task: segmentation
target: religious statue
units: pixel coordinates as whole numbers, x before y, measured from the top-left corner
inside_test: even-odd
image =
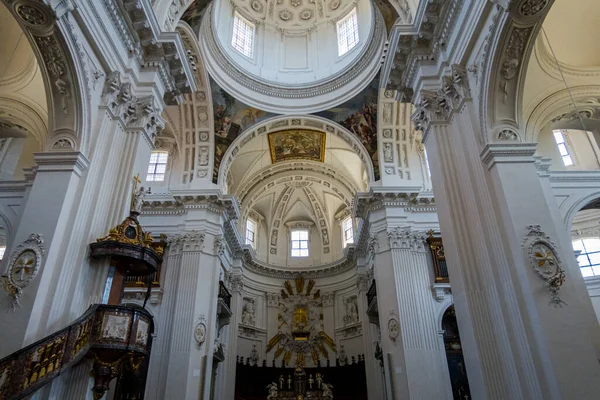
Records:
[[[131,211],[133,212],[140,213],[143,205],[143,200],[146,194],[150,194],[151,193],[151,189],[150,188],[146,191],[145,192],[143,185],[136,193],[135,191],[133,198]]]
[[[292,380],[291,375],[288,375],[287,382],[288,386],[288,390],[291,390],[291,386]]]
[[[294,375],[295,389],[295,393],[304,395],[306,392],[306,373],[303,368],[299,367],[296,367]]]
[[[356,297],[353,296],[346,299],[345,300],[346,314],[343,318],[344,322],[344,325],[352,324],[358,322],[358,312],[356,302]]]
[[[322,397],[327,400],[332,400],[333,398],[333,394],[331,389],[333,388],[333,385],[324,383],[322,385],[323,390]]]
[[[309,377],[308,381],[309,385],[309,389],[312,390],[312,385],[313,387],[314,380],[312,376],[312,374],[310,374]]]
[[[269,394],[267,398],[267,400],[272,400],[277,398],[278,394],[278,390],[277,383],[273,382],[271,384],[267,385],[267,389],[269,390]]]
[[[341,346],[340,344],[340,349],[338,355],[339,365],[342,366],[347,365],[348,363],[348,357],[345,350],[343,343]]]
[[[284,379],[283,375],[280,375],[279,380],[280,389],[283,390]]]
[[[320,373],[316,373],[317,388],[320,389],[321,389],[322,383],[322,375]]]
[[[255,307],[254,300],[252,299],[247,299],[244,309],[242,313],[242,324],[253,326],[255,325]]]

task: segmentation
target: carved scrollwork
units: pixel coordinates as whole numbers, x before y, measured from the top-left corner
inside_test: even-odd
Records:
[[[559,297],[559,291],[566,278],[565,272],[562,268],[562,262],[558,253],[556,245],[547,234],[543,232],[540,225],[527,225],[526,232],[522,245],[526,251],[530,264],[538,276],[545,281],[551,298],[549,303],[555,307],[560,307],[567,304]]]
[[[23,289],[30,284],[39,271],[45,251],[42,235],[33,233],[13,251],[9,260],[6,272],[2,277],[2,282],[5,289],[13,299],[9,306],[9,310],[14,311],[20,306],[20,299]]]
[[[169,239],[168,243],[169,247],[170,253],[174,254],[178,254],[182,252],[195,251],[201,251],[204,246],[205,233],[201,232],[194,231],[181,234],[175,235]]]
[[[514,130],[510,129],[503,129],[498,133],[497,138],[498,140],[505,141],[520,141],[519,136]]]
[[[548,4],[548,0],[524,0],[518,8],[520,14],[526,17],[532,17],[537,15],[545,9]]]
[[[421,232],[412,232],[410,227],[397,227],[389,231],[388,232],[388,236],[390,248],[395,249],[408,249],[421,252],[425,251],[426,237],[425,233]]]

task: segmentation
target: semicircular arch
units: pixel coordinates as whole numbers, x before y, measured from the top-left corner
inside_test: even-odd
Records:
[[[247,129],[235,139],[224,154],[219,168],[217,184],[227,193],[228,192],[227,181],[227,177],[236,155],[250,140],[267,135],[272,132],[279,131],[283,129],[307,129],[318,130],[341,137],[355,152],[365,167],[367,175],[367,186],[369,186],[375,181],[373,163],[364,145],[349,131],[341,125],[323,117],[315,116],[279,116],[270,118],[260,122]]]
[[[57,19],[54,10],[49,6],[37,1],[23,1],[15,2],[3,0],[3,3],[18,23],[30,44],[41,70],[42,80],[45,86],[48,108],[48,136],[45,146],[46,150],[52,150],[54,143],[61,139],[67,138],[73,149],[87,153],[89,149],[91,121],[88,115],[90,111],[90,89],[88,85],[92,84],[83,63],[83,56],[75,29],[75,25],[68,21],[69,15]],[[60,150],[66,150],[62,146]]]

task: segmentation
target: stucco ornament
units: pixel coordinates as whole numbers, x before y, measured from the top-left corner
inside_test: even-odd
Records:
[[[30,284],[36,276],[40,269],[45,251],[42,235],[31,233],[29,237],[12,252],[6,272],[2,277],[2,282],[5,289],[12,298],[12,302],[8,307],[10,311],[14,312],[20,305],[20,297],[24,288]]]
[[[400,327],[399,322],[393,310],[390,310],[388,318],[388,324],[387,322],[388,332],[389,336],[392,341],[395,342],[399,335],[400,331]]]
[[[194,329],[193,335],[198,347],[198,349],[200,349],[202,345],[206,340],[206,336],[207,330],[205,322],[206,322],[204,315],[201,314],[198,318],[198,322],[196,325]]]
[[[546,285],[551,297],[549,304],[555,307],[560,307],[567,304],[560,298],[559,293],[560,288],[566,279],[565,273],[562,267],[562,263],[558,254],[555,243],[542,231],[540,225],[528,225],[526,228],[526,234],[522,245],[527,252],[527,256],[531,265],[539,277],[546,281]]]

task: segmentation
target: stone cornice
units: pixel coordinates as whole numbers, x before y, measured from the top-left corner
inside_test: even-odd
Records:
[[[360,218],[367,219],[370,212],[387,207],[397,207],[405,209],[409,209],[413,212],[435,212],[435,199],[430,196],[420,195],[418,192],[421,187],[407,188],[403,188],[404,192],[399,192],[399,189],[394,187],[380,187],[376,188],[371,188],[370,192],[357,193],[353,205],[353,216]]]
[[[425,2],[425,8],[421,22],[417,30],[408,35],[401,35],[392,33],[389,54],[394,55],[391,62],[386,62],[381,76],[387,78],[386,89],[397,90],[401,93],[407,93],[406,88],[414,87],[414,79],[420,66],[424,64],[435,64],[451,33],[454,29],[463,4],[465,0],[432,0]],[[409,99],[397,99],[403,101],[411,101]],[[395,26],[395,30],[402,29]]]
[[[148,0],[104,0],[105,5],[120,35],[122,42],[132,55],[136,56],[143,68],[150,68],[157,71],[166,91],[164,99],[167,104],[172,105],[179,104],[182,100],[182,93],[189,93],[197,90],[192,70],[187,60],[187,56],[180,35],[174,32],[162,32],[151,5]]]
[[[533,157],[536,151],[537,144],[533,143],[516,143],[510,144],[490,144],[486,145],[481,154],[481,159],[488,167],[490,170],[495,164],[504,163],[533,163],[536,161]]]
[[[225,218],[229,221],[238,219],[240,214],[239,205],[233,196],[222,194],[218,189],[211,189],[209,190],[172,190],[171,193],[155,195],[150,194],[145,199],[142,215],[153,214],[153,215],[172,214],[182,214],[191,210],[204,209],[216,213],[222,213]]]
[[[68,152],[56,152],[34,153],[34,158],[38,166],[37,172],[55,172],[74,171],[79,177],[86,171],[89,166],[90,162],[82,153],[75,151],[70,151]]]

